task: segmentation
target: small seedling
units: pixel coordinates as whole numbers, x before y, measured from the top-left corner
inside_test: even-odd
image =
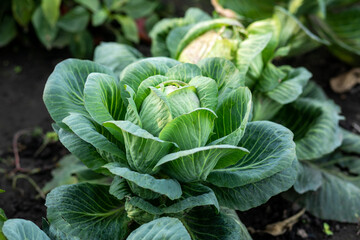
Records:
[[[324,222],[323,225],[323,232],[328,236],[332,236],[333,234],[333,232],[332,232],[328,223]]]
[[[14,68],[14,72],[17,74],[21,73],[22,71],[22,67],[20,66],[15,66]]]

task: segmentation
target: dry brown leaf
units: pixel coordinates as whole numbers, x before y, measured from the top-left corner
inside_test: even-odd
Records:
[[[356,84],[360,84],[360,68],[355,68],[347,72],[342,74],[330,80],[330,84],[333,91],[339,93],[343,93],[352,89]]]
[[[305,213],[305,209],[302,209],[300,212],[282,221],[277,222],[266,226],[264,231],[261,231],[267,233],[273,236],[278,236],[284,234],[287,230],[291,230],[294,224],[296,224],[301,216]]]
[[[218,0],[211,0],[211,4],[212,4],[216,12],[220,14],[221,16],[229,18],[235,18],[235,19],[237,18],[237,14],[233,11],[232,10],[223,8],[218,2]]]

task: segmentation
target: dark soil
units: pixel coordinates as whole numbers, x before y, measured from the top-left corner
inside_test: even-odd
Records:
[[[41,197],[39,190],[51,179],[51,170],[55,168],[56,164],[60,157],[65,155],[68,151],[58,142],[48,144],[36,157],[35,154],[42,145],[43,143],[43,139],[42,134],[35,134],[33,130],[19,137],[18,143],[20,155],[21,167],[32,172],[13,172],[14,168],[14,157],[13,152],[6,152],[0,156],[0,168],[1,172],[0,179],[0,188],[6,191],[0,195],[0,206],[5,212],[8,218],[21,218],[33,221],[38,225],[41,226],[41,218],[46,216],[45,199]],[[29,181],[33,180],[36,186]],[[40,188],[37,191],[36,187]]]
[[[277,196],[270,199],[267,203],[263,205],[245,212],[239,212],[240,220],[248,227],[250,232],[257,231],[257,233],[253,233],[252,236],[254,240],[356,240],[360,239],[360,225],[354,224],[341,223],[333,221],[326,221],[318,219],[307,212],[299,218],[299,221],[295,224],[291,230],[280,236],[274,237],[266,233],[260,232],[265,229],[266,225],[282,221],[296,214],[301,210],[299,206],[285,200],[281,196]],[[328,223],[334,235],[332,236],[327,236],[323,231],[323,224],[324,222]]]
[[[33,221],[37,224],[41,225],[41,218],[46,216],[46,209],[44,205],[44,201],[28,180],[18,179],[15,189],[11,187],[14,177],[10,172],[14,167],[14,160],[11,144],[14,134],[20,130],[39,127],[45,132],[51,130],[51,120],[42,101],[42,92],[47,78],[57,63],[71,55],[66,51],[53,50],[50,53],[37,44],[20,48],[14,43],[12,46],[0,49],[0,178],[0,188],[7,191],[0,195],[0,208],[3,208],[9,218],[23,218]],[[340,95],[334,93],[329,86],[329,79],[352,68],[341,62],[328,53],[326,49],[320,49],[314,52],[289,60],[284,60],[289,64],[295,66],[305,66],[313,73],[315,81],[322,86],[330,98],[340,105],[346,118],[341,124],[348,129],[355,130],[360,124],[360,88],[356,87],[348,93]],[[281,236],[275,237],[262,233],[253,233],[253,239],[280,240],[316,239],[349,240],[360,239],[358,225],[319,220],[309,213],[305,213],[290,231]],[[22,166],[27,169],[37,169],[38,173],[28,174],[40,188],[51,179],[50,170],[55,167],[56,163],[67,152],[59,143],[49,144],[42,153],[35,157],[34,154],[41,145],[43,140],[41,134],[36,136],[31,134],[20,137],[19,147]],[[298,206],[294,205],[278,196],[273,198],[265,204],[257,208],[239,214],[246,226],[256,230],[263,230],[267,224],[283,220],[295,214],[300,210]],[[323,233],[323,222],[328,223],[335,235],[329,236]],[[148,55],[148,47],[142,47],[141,50],[145,49]]]

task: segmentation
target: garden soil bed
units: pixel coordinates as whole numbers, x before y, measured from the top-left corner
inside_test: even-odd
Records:
[[[55,167],[58,160],[68,152],[58,142],[50,144],[39,154],[35,157],[35,153],[43,143],[43,134],[39,133],[34,135],[34,129],[42,129],[43,133],[51,130],[51,120],[42,101],[42,92],[47,78],[57,63],[70,56],[66,50],[48,52],[40,46],[35,44],[30,46],[20,48],[13,44],[12,46],[0,49],[0,180],[0,188],[7,191],[0,195],[0,208],[3,208],[9,218],[23,218],[33,221],[40,226],[42,217],[46,217],[46,209],[44,205],[44,200],[39,193],[27,179],[18,179],[15,188],[12,187],[15,175],[11,172],[14,167],[14,156],[12,146],[13,137],[19,130],[29,129],[28,133],[21,136],[18,141],[19,151],[22,167],[29,169],[36,169],[37,173],[27,174],[36,184],[40,188],[51,179],[51,170]],[[351,68],[331,56],[325,49],[320,49],[312,53],[289,60],[284,62],[294,66],[306,66],[313,74],[314,78],[334,101],[341,106],[346,120],[341,123],[346,129],[355,130],[360,124],[360,86],[355,87],[348,93],[340,95],[332,92],[329,86],[329,79]],[[262,233],[254,233],[252,238],[257,239],[277,240],[314,239],[349,240],[360,239],[359,230],[359,225],[320,220],[306,212],[299,220],[292,229],[281,236],[275,237]],[[253,230],[262,230],[268,224],[283,220],[301,211],[299,207],[277,196],[273,198],[267,203],[257,208],[239,214],[242,221]],[[323,222],[328,223],[335,235],[329,236],[323,233]]]

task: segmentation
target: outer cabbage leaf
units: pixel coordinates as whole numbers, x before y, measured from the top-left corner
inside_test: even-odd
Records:
[[[332,43],[329,47],[331,52],[342,60],[346,62],[357,66],[360,62],[360,34],[357,27],[360,23],[360,6],[353,6],[339,11],[338,8],[327,11],[327,15],[325,19],[318,17],[314,16],[310,17],[312,25],[320,36],[330,41]]]
[[[290,104],[285,105],[273,119],[277,122],[287,127],[294,132],[294,140],[296,144],[296,149],[298,160],[307,160],[319,158],[331,152],[341,144],[341,132],[338,123],[340,118],[337,109],[332,102],[327,101],[327,102],[306,98],[301,98]]]
[[[51,225],[70,236],[77,237],[81,239],[124,239],[127,234],[128,230],[129,219],[127,218],[123,203],[108,193],[109,189],[108,186],[83,183],[82,184],[68,185],[56,188],[49,193],[46,199],[47,213],[47,217]]]
[[[25,240],[23,239],[32,240],[49,240],[51,239],[32,222],[27,220],[19,219],[12,219],[5,221],[5,222],[3,226],[3,233],[7,239],[12,240]]]
[[[256,122],[252,122],[247,124],[246,132],[238,145],[247,148],[250,153],[239,160],[231,166],[223,169],[214,169],[209,175],[207,181],[214,185],[221,187],[229,187],[227,188],[239,187],[262,180],[290,167],[295,157],[295,145],[293,141],[293,135],[291,131],[280,125],[275,123],[264,121],[260,121]]]
[[[193,239],[200,240],[250,240],[252,239],[245,226],[242,224],[235,211],[226,209],[222,209],[219,215],[209,209],[195,209],[184,216],[183,222]]]
[[[160,194],[166,195],[168,197],[172,200],[180,198],[182,194],[181,186],[176,180],[172,179],[158,179],[148,174],[141,174],[137,172],[122,167],[115,163],[111,163],[104,166],[106,168],[112,173],[118,176],[122,177],[131,182],[142,188],[144,188]]]
[[[138,126],[128,121],[110,121],[103,124],[107,127],[122,133],[124,139],[126,151],[126,158],[129,165],[134,169],[141,173],[156,173],[152,170],[158,162],[160,158],[168,154],[171,149],[175,146],[172,142],[164,141],[154,136],[148,132],[144,130]]]
[[[101,124],[106,121],[119,120],[124,119],[126,110],[125,106],[120,94],[120,84],[118,79],[112,76],[100,73],[91,73],[88,77],[84,87],[84,95],[85,107],[90,115],[97,123]]]
[[[190,236],[186,229],[180,220],[176,218],[164,217],[157,219],[150,222],[141,226],[135,230],[128,236],[127,240],[136,240],[140,239],[147,240],[161,240],[165,239],[178,240],[191,240]]]
[[[53,72],[49,77],[44,90],[43,99],[48,110],[51,116],[60,127],[66,127],[62,122],[62,120],[71,113],[79,113],[89,117],[89,115],[84,106],[84,85],[89,74],[94,72],[105,73],[110,75],[114,74],[108,68],[87,60],[68,59],[58,64]]]
[[[103,42],[95,48],[94,57],[94,62],[95,62],[108,67],[114,72],[116,76],[119,76],[123,69],[130,64],[144,57],[138,50],[132,47],[125,44],[121,44],[113,42]]]
[[[314,174],[320,175],[322,184],[315,190],[314,188],[300,195],[294,192],[287,193],[288,198],[306,207],[306,209],[319,218],[339,221],[357,223],[360,213],[360,182],[359,178],[360,172],[360,158],[352,156],[352,157],[343,156],[342,154],[334,154],[321,159],[316,162],[311,161],[307,163],[312,169],[311,173],[303,171],[306,178],[312,178]],[[335,164],[348,168],[350,174],[341,171]],[[310,182],[305,186],[308,188],[315,183]],[[294,189],[297,191],[300,189],[296,188]]]
[[[172,153],[165,156],[157,163],[156,167],[161,166],[166,172],[168,174],[178,180],[184,182],[202,181],[206,180],[209,174],[214,168],[228,166],[234,164],[246,154],[249,152],[245,149],[231,145],[213,145],[211,146],[199,147]]]
[[[289,189],[295,183],[298,171],[299,165],[298,161],[294,159],[290,167],[269,177],[256,182],[233,188],[219,187],[212,185],[210,186],[213,190],[221,206],[242,211],[245,211],[258,206],[268,201],[271,197],[276,195]]]

